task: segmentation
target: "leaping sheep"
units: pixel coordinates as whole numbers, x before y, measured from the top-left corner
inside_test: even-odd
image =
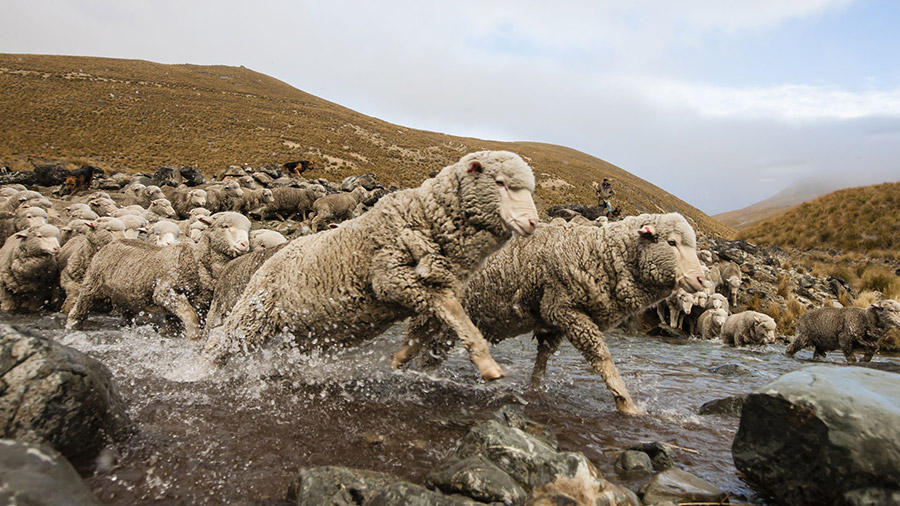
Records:
[[[532,376],[532,388],[539,386],[549,358],[565,338],[570,341],[604,380],[613,396],[619,411],[631,414],[639,413],[613,362],[602,333],[628,316],[644,309],[663,299],[679,286],[694,292],[702,287],[704,279],[696,253],[695,233],[683,216],[674,214],[633,216],[601,227],[589,227],[567,224],[542,224],[531,239],[513,239],[510,245],[488,258],[483,269],[474,275],[466,288],[465,309],[488,340],[495,342],[533,331],[538,344],[538,353]],[[434,331],[434,322],[420,317],[412,320],[405,336],[410,344],[393,355],[394,366],[398,367],[414,357],[430,335],[429,349],[444,345],[449,339]]]
[[[354,344],[379,335],[394,321],[415,315],[428,315],[450,327],[464,344],[484,379],[502,378],[503,372],[490,355],[487,343],[466,314],[460,301],[466,281],[482,264],[485,257],[501,248],[514,235],[532,235],[539,219],[532,198],[535,183],[531,168],[516,154],[504,151],[484,151],[469,154],[415,188],[393,193],[380,199],[371,210],[335,229],[293,240],[258,269],[222,326],[211,330],[206,349],[209,358],[219,362],[235,351],[265,342],[277,335],[288,334],[301,349],[309,349],[326,341],[339,346]]]

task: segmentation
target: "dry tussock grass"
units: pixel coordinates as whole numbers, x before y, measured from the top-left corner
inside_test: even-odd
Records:
[[[305,159],[315,161],[319,168],[304,175],[313,178],[326,177],[334,182],[354,173],[375,172],[381,181],[403,187],[418,186],[432,171],[448,165],[467,152],[488,149],[507,149],[521,154],[538,173],[569,184],[540,185],[535,199],[540,211],[556,204],[597,204],[591,183],[608,176],[615,183],[616,201],[625,214],[679,212],[686,216],[700,233],[732,238],[734,231],[681,200],[612,164],[569,148],[532,142],[497,142],[411,129],[368,117],[299,90],[270,77],[242,67],[155,64],[146,61],[83,57],[0,54],[0,116],[5,130],[0,138],[0,163],[16,169],[31,169],[31,163],[79,162],[97,165],[104,169],[128,172],[151,172],[164,165],[196,167],[209,177],[230,165],[257,166]]]

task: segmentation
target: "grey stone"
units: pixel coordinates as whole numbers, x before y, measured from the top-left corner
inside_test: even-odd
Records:
[[[735,363],[730,363],[719,366],[710,369],[710,372],[726,376],[752,376],[756,375],[760,372],[744,365]]]
[[[428,478],[428,484],[448,494],[461,494],[483,502],[500,502],[506,505],[522,505],[528,497],[525,490],[511,477],[480,454],[465,459],[452,461],[432,471]]]
[[[544,425],[535,422],[527,417],[520,406],[509,404],[502,407],[496,412],[493,418],[509,427],[519,429],[537,438],[555,450],[559,449],[558,441],[554,433]]]
[[[839,367],[825,364],[808,366],[784,375],[750,395],[744,405],[739,428],[732,447],[735,464],[748,481],[783,504],[806,505],[843,504],[835,499],[855,491],[866,490],[865,497],[893,497],[900,487],[900,430],[900,378],[896,374],[857,367]]]
[[[653,463],[653,468],[658,471],[666,470],[673,467],[674,463],[668,446],[662,443],[655,442],[644,443],[628,448],[630,450],[642,452],[648,455]]]
[[[71,464],[57,452],[48,446],[3,439],[0,442],[0,503],[13,505],[18,504],[33,506],[47,506],[70,505],[88,506],[100,504]]]
[[[740,416],[743,405],[748,395],[737,395],[715,400],[704,403],[699,409],[698,413],[701,415],[707,415],[714,414],[730,416]]]
[[[78,351],[45,338],[24,334],[8,325],[0,325],[0,437],[13,438],[23,441],[48,444],[68,458],[91,458],[107,443],[127,434],[130,423],[125,412],[125,407],[114,387],[109,370],[96,360]]]
[[[644,504],[651,505],[666,501],[670,501],[677,504],[687,502],[704,502],[719,503],[726,495],[716,487],[688,472],[677,469],[668,469],[654,476],[639,489],[638,493]]]
[[[639,475],[644,473],[649,474],[653,472],[653,463],[649,455],[642,451],[630,450],[626,450],[620,454],[615,463],[614,467],[617,473],[623,475]]]
[[[265,172],[256,172],[252,174],[253,179],[263,186],[267,187],[275,180],[270,175]]]

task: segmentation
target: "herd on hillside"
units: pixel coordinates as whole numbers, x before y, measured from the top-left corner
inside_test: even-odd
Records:
[[[127,318],[152,308],[166,315],[168,323],[180,323],[187,338],[204,342],[202,358],[215,365],[286,335],[298,349],[351,346],[378,336],[391,324],[408,318],[402,346],[391,356],[394,368],[416,359],[422,368],[440,363],[455,342],[461,342],[484,379],[496,379],[506,374],[491,356],[488,344],[533,331],[538,347],[531,386],[539,386],[548,361],[564,339],[570,342],[605,381],[621,413],[639,413],[615,365],[601,333],[633,315],[654,309],[660,323],[706,339],[717,339],[734,346],[774,343],[776,334],[775,320],[751,309],[732,314],[742,282],[740,269],[732,262],[715,262],[709,250],[698,250],[695,232],[685,218],[678,213],[628,216],[616,221],[556,218],[541,225],[532,197],[535,185],[532,170],[520,156],[503,150],[470,153],[430,177],[417,188],[385,190],[371,175],[349,177],[339,186],[294,175],[231,168],[210,184],[196,174],[182,179],[172,168],[152,176],[103,173],[93,168],[87,178],[69,175],[61,188],[43,187],[43,193],[10,183],[0,189],[0,310],[29,312],[60,309],[67,314],[66,328],[79,328],[92,312],[118,310]],[[851,362],[855,348],[863,347],[867,361],[878,351],[877,341],[891,328],[900,327],[900,303],[884,299],[864,308],[819,308],[803,313],[788,354],[813,346],[816,359],[839,348]],[[291,240],[274,230],[299,218]]]

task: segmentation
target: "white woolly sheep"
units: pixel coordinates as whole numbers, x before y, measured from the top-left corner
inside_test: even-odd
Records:
[[[237,199],[232,210],[246,214],[254,212],[262,212],[262,209],[275,201],[273,191],[265,188],[257,189],[245,189],[243,197]]]
[[[392,322],[417,314],[428,314],[450,327],[462,341],[484,379],[496,379],[504,374],[491,356],[486,342],[463,310],[460,301],[466,280],[479,268],[485,257],[502,247],[513,234],[531,235],[539,219],[532,199],[534,177],[531,168],[516,154],[503,151],[486,151],[468,154],[416,188],[395,192],[380,199],[371,210],[343,226],[321,233],[294,239],[257,270],[231,313],[220,328],[211,330],[206,350],[209,357],[219,362],[231,352],[262,343],[282,332],[292,336],[300,349],[308,349],[326,341],[337,346],[349,345],[380,335]]]
[[[181,185],[176,188],[169,186],[163,188],[163,192],[171,203],[179,219],[186,219],[192,209],[205,206],[207,201],[207,191],[197,188],[192,189],[185,185]]]
[[[146,185],[139,183],[132,183],[127,186],[122,190],[125,196],[125,200],[130,203],[137,202],[142,199],[142,193],[146,186]]]
[[[125,233],[125,238],[130,239],[137,239],[147,232],[147,228],[149,227],[149,222],[141,215],[122,215],[117,218],[124,223],[126,228]]]
[[[57,257],[59,250],[59,231],[54,225],[41,225],[18,232],[9,238],[0,250],[0,309],[11,311],[27,310],[34,311],[40,308],[50,297],[52,287],[56,285],[56,278],[58,274]]]
[[[741,283],[741,272],[739,266],[733,262],[727,262],[721,269],[721,275],[722,283],[719,288],[721,288],[723,294],[727,296],[731,306],[736,306],[738,293]]]
[[[698,335],[705,340],[715,339],[720,337],[721,329],[728,317],[728,313],[724,309],[718,308],[714,308],[705,310],[700,316],[697,325]]]
[[[723,295],[718,293],[714,293],[709,296],[706,306],[708,309],[713,308],[719,308],[725,310],[726,313],[730,314],[731,310],[730,305],[727,298]]]
[[[280,233],[274,230],[264,229],[250,231],[250,238],[251,250],[271,248],[287,242],[287,239]]]
[[[212,215],[210,226],[202,235],[198,243],[184,242],[172,246],[162,247],[135,240],[114,241],[97,252],[86,273],[78,299],[68,315],[66,328],[75,328],[84,322],[95,300],[108,298],[114,306],[134,311],[142,311],[150,307],[159,307],[178,317],[184,325],[186,337],[193,339],[199,337],[199,324],[198,309],[205,310],[211,299],[215,281],[227,261],[249,250],[250,221],[239,213],[227,212]]]
[[[74,203],[64,209],[66,216],[71,219],[96,220],[100,216],[95,212],[94,212],[88,204],[82,203]]]
[[[100,217],[107,216],[111,216],[119,207],[112,199],[104,198],[96,198],[88,201],[88,204],[93,211]]]
[[[264,218],[269,219],[273,218],[286,219],[292,219],[295,215],[300,214],[302,220],[306,220],[308,211],[312,208],[313,203],[319,198],[325,195],[324,187],[317,185],[304,188],[286,187],[280,187],[272,189],[273,197],[274,200],[267,206],[264,214]]]
[[[682,215],[673,214],[631,216],[603,227],[542,224],[531,239],[516,238],[507,246],[487,259],[483,268],[470,279],[465,292],[464,307],[487,339],[494,342],[533,331],[538,344],[538,353],[532,376],[532,388],[540,384],[549,358],[564,339],[569,340],[604,380],[621,412],[635,414],[639,412],[619,375],[603,337],[603,331],[616,325],[623,319],[660,301],[679,286],[694,290],[702,286],[703,280],[695,250],[696,234]],[[428,340],[438,360],[446,353],[441,348],[450,340],[446,334],[434,332],[435,324],[422,315],[411,319],[405,338],[410,345],[394,354],[393,363],[397,368],[418,353],[422,342]]]
[[[168,246],[176,244],[180,242],[181,230],[178,223],[167,220],[160,220],[149,227],[146,240],[158,246]]]
[[[720,335],[723,343],[738,347],[748,344],[772,344],[775,340],[776,323],[771,317],[765,314],[748,310],[728,316],[722,327]]]
[[[695,302],[694,295],[679,287],[667,297],[656,305],[657,310],[657,314],[661,322],[673,328],[682,328],[682,323],[685,316],[690,314]]]
[[[231,180],[222,184],[212,185],[206,188],[207,196],[207,201],[205,207],[213,213],[224,211],[231,211],[238,199],[244,196],[244,191],[237,181]]]
[[[351,218],[354,210],[359,203],[365,198],[366,190],[361,186],[359,186],[350,192],[326,195],[314,201],[312,206],[313,216],[310,221],[310,226],[314,232],[318,232],[318,227],[322,224],[336,221],[340,221]]]
[[[848,363],[855,363],[854,347],[862,347],[864,351],[863,361],[869,362],[879,349],[879,340],[891,329],[900,327],[900,303],[893,300],[882,300],[871,304],[866,308],[821,308],[808,311],[799,318],[795,337],[786,350],[786,355],[792,356],[801,349],[808,346],[814,346],[814,358],[820,359],[825,357],[827,351],[841,349]]]
[[[88,233],[93,226],[93,220],[72,219],[67,224],[62,227],[59,227],[60,233],[60,237],[59,241],[61,247],[67,242],[74,237]]]
[[[87,232],[71,239],[61,246],[58,257],[58,265],[60,272],[60,285],[65,292],[66,297],[61,309],[64,313],[69,311],[77,298],[82,281],[92,258],[100,248],[112,241],[125,238],[125,224],[117,218],[105,217],[87,223]]]
[[[157,216],[155,222],[162,218],[171,219],[177,219],[177,214],[168,199],[160,198],[152,201],[148,207],[147,211]]]
[[[0,227],[0,243],[4,242],[7,238],[15,233],[31,227],[43,225],[48,223],[48,213],[43,208],[37,207],[20,207],[8,218],[1,220]]]

